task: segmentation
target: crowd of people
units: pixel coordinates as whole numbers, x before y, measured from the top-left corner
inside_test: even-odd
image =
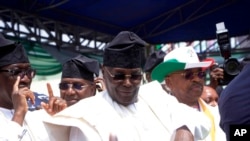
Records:
[[[212,68],[214,62],[210,61],[200,61],[196,52],[192,47],[187,47],[177,48],[167,53],[161,50],[157,50],[147,57],[144,51],[149,44],[134,33],[129,31],[122,31],[104,48],[103,64],[100,64],[97,60],[89,58],[80,54],[68,60],[62,64],[62,70],[61,81],[58,85],[60,90],[60,96],[55,96],[49,83],[43,85],[47,85],[49,95],[42,101],[37,101],[37,94],[30,89],[31,83],[37,72],[32,67],[28,57],[21,43],[7,39],[0,33],[0,140],[13,141],[97,141],[147,141],[151,140],[174,141],[196,141],[200,140],[209,141],[224,141],[229,140],[230,128],[230,124],[248,124],[248,114],[247,110],[248,98],[246,94],[249,90],[247,86],[250,67],[245,62],[241,73],[219,94],[217,79],[223,79],[223,69],[219,68]],[[204,80],[209,69],[210,82],[207,86]],[[33,105],[40,105],[32,109],[29,107]],[[245,115],[239,116],[239,113],[245,111]],[[98,76],[100,71],[103,77]],[[232,112],[228,109],[237,109]],[[142,80],[146,77],[146,81]]]

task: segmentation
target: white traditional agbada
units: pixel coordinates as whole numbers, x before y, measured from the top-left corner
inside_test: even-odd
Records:
[[[137,102],[128,106],[124,106],[117,103],[110,98],[109,94],[105,91],[93,97],[84,99],[72,106],[67,108],[54,116],[45,120],[45,124],[51,141],[101,141],[108,141],[111,133],[116,135],[119,141],[150,141],[154,140],[161,141],[166,141],[170,140],[176,129],[185,125],[193,133],[196,140],[203,139],[207,136],[210,129],[210,121],[205,116],[205,115],[183,104],[178,103],[176,99],[166,93],[158,82],[154,81],[145,85],[141,86]]]
[[[0,140],[3,141],[49,141],[48,136],[43,124],[42,120],[41,120],[43,115],[48,114],[41,110],[32,112],[28,111],[25,117],[25,119],[22,127],[18,123],[14,122],[11,120],[13,116],[14,111],[12,110],[7,109],[3,108],[0,108]]]

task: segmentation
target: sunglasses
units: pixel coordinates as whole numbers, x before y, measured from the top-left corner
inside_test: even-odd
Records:
[[[179,72],[175,73],[171,73],[174,74],[181,74],[183,76],[185,76],[183,77],[187,80],[191,80],[194,79],[195,75],[199,77],[201,79],[203,79],[206,75],[206,73],[202,71],[197,72],[187,71],[186,72],[182,72],[178,73]]]
[[[64,90],[69,90],[67,89],[72,88],[76,90],[81,90],[89,86],[88,84],[76,83],[59,83],[59,89]]]
[[[0,72],[7,72],[11,74],[11,76],[15,77],[20,76],[21,79],[24,78],[25,74],[29,79],[35,78],[34,77],[36,73],[36,70],[34,69],[20,70],[22,69],[7,69],[5,70],[0,70]]]
[[[128,75],[124,74],[111,74],[111,73],[106,67],[105,69],[108,73],[110,76],[111,78],[112,76],[113,80],[118,81],[122,81],[126,79],[128,77],[133,81],[140,81],[142,78],[142,74],[141,73],[139,74],[132,74]]]

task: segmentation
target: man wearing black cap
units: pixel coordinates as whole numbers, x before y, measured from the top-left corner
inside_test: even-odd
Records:
[[[144,61],[144,48],[148,44],[132,32],[123,31],[118,34],[107,46],[104,51],[103,69],[102,71],[106,87],[107,90],[92,97],[82,100],[70,107],[55,115],[50,119],[45,122],[48,132],[53,134],[50,139],[53,141],[56,140],[64,141],[68,140],[93,140],[98,141],[102,140],[135,141],[144,141],[161,140],[165,141],[170,139],[181,140],[185,139],[187,141],[195,139],[201,139],[208,134],[209,121],[203,115],[184,105],[178,103],[176,99],[166,94],[159,84],[160,83],[154,83],[152,88],[151,85],[143,86],[143,89],[148,89],[139,92],[147,92],[142,94],[138,93],[141,84],[142,76],[142,68]],[[190,118],[186,115],[186,111],[191,112],[194,117]],[[175,132],[177,136],[173,136]]]
[[[166,54],[165,52],[161,50],[156,50],[158,51],[155,51],[151,54],[150,55],[146,60],[145,66],[144,66],[143,70],[146,74],[146,78],[147,82],[151,82],[152,81],[151,74],[152,70],[159,64],[162,62]]]
[[[27,56],[21,44],[5,39],[0,33],[0,119],[0,139],[7,140],[47,140],[47,134],[42,123],[39,119],[35,118],[34,119],[35,115],[28,111],[28,107],[27,100],[29,100],[34,104],[35,101],[33,93],[30,89],[30,86],[32,79],[35,75],[35,71],[31,67]]]
[[[165,52],[161,50],[156,50],[158,51],[155,51],[151,54],[150,55],[146,60],[146,62],[144,66],[143,70],[145,73],[145,77],[147,82],[151,82],[153,81],[151,77],[152,70],[159,64],[162,62],[163,62],[163,60],[166,54]],[[167,87],[163,82],[161,85],[163,89],[167,92],[169,92],[168,88]]]
[[[82,55],[77,55],[77,56],[66,61],[63,65],[62,70],[61,81],[59,85],[60,93],[60,98],[58,97],[54,97],[50,90],[49,92],[50,98],[48,104],[42,103],[43,107],[48,113],[52,115],[76,103],[82,99],[92,96],[96,95],[96,85],[95,81],[97,77],[99,74],[99,62],[96,60],[86,57]]]

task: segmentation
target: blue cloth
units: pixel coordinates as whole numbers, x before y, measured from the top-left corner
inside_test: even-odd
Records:
[[[250,124],[250,64],[247,64],[240,73],[239,75],[234,78],[222,92],[220,97],[219,100],[219,110],[221,118],[220,125],[226,134],[227,138],[227,140],[229,140],[230,134],[230,125],[235,124],[239,125],[244,124],[242,125]]]
[[[28,104],[28,108],[29,106],[28,110],[31,111],[32,111],[36,110],[41,109],[41,102],[43,102],[48,103],[49,99],[49,97],[48,96],[44,94],[40,94],[36,92],[33,92],[35,96],[35,104],[31,104],[31,102],[29,99]]]

